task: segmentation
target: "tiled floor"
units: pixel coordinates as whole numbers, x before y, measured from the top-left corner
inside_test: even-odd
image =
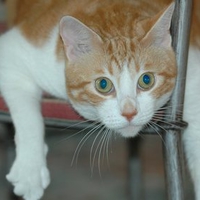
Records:
[[[74,135],[78,131],[68,130],[58,130],[48,129],[47,138],[47,142],[49,145],[48,164],[51,174],[51,184],[46,191],[42,200],[125,200],[129,200],[128,179],[128,155],[127,140],[119,137],[112,137],[107,151],[107,146],[101,146],[100,140],[101,136],[95,140],[97,134],[92,135],[82,146],[77,160],[76,159],[71,167],[74,153],[82,138],[84,137],[85,133]],[[141,189],[142,193],[140,200],[166,200],[165,194],[164,179],[162,152],[162,143],[159,136],[142,136],[139,151],[140,156],[143,188]],[[9,185],[5,180],[4,176],[9,168],[7,162],[12,155],[13,147],[5,155],[4,146],[0,145],[0,167],[1,171],[0,178],[0,200],[9,200],[8,189]],[[191,195],[186,200],[191,200],[195,199]],[[135,173],[135,177],[139,176]],[[69,136],[70,138],[66,140]],[[99,150],[101,148],[101,153]]]

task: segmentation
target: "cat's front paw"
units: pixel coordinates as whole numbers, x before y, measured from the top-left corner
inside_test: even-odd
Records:
[[[26,200],[38,200],[43,196],[44,190],[45,189],[46,189],[50,182],[50,177],[49,172],[46,166],[44,165],[40,165],[33,163],[21,163],[16,161],[11,169],[10,173],[6,176],[7,180],[11,182],[13,184],[14,188],[14,193],[19,196],[21,196]]]

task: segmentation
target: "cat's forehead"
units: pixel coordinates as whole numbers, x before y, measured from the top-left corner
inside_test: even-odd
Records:
[[[105,44],[104,46],[106,54],[110,55],[111,56],[117,57],[118,59],[123,61],[124,60],[131,56],[132,54],[135,50],[135,41],[130,38],[125,37],[121,36],[117,36],[119,37],[114,37],[110,39],[106,40]]]
[[[110,39],[107,41],[106,42],[104,51],[106,59],[106,65],[108,70],[111,75],[115,75],[123,73],[124,67],[128,67],[132,65],[135,69],[134,54],[135,45],[134,43],[130,38],[120,37],[117,37]]]
[[[147,54],[141,52],[141,49],[139,43],[134,42],[134,40],[127,38],[121,38],[117,37],[119,38],[114,38],[108,42],[106,48],[105,52],[106,56],[106,67],[109,73],[114,76],[116,77],[120,76],[125,73],[124,72],[124,71],[128,71],[131,76],[134,76],[142,71],[148,70],[152,70],[151,59],[151,55],[145,55]]]
[[[107,73],[111,76],[120,80],[124,74],[129,73],[130,76],[133,77],[140,71],[139,67],[137,67],[133,57],[129,57],[129,59],[125,59],[121,60],[116,56],[112,56],[109,61],[108,63],[107,61],[105,68],[104,68],[106,73]]]
[[[111,75],[115,75],[123,73],[124,69],[124,68],[128,68],[129,72],[133,76],[139,73],[146,71],[151,71],[157,73],[162,73],[167,70],[168,71],[174,71],[174,57],[172,54],[172,52],[165,49],[152,46],[147,47],[143,47],[137,39],[133,39],[122,37],[117,37],[108,41],[106,45],[105,52],[106,62],[106,66],[108,70]],[[171,58],[171,63],[170,61]]]

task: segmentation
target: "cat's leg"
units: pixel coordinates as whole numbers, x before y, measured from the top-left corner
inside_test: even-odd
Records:
[[[10,110],[11,114],[15,127],[15,131],[16,157],[12,167],[8,175],[7,174],[7,179],[14,185],[14,194],[21,196],[26,200],[36,200],[40,199],[43,194],[44,189],[48,186],[50,181],[49,172],[46,166],[46,159],[47,147],[44,142],[44,130],[43,119],[40,111],[40,107],[41,91],[38,86],[31,81],[31,79],[19,73],[11,72],[6,73],[6,70],[0,79],[1,90],[3,95]]]

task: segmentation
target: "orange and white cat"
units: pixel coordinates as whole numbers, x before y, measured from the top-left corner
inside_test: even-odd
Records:
[[[50,184],[50,177],[46,162],[47,147],[44,141],[44,126],[40,108],[40,100],[44,91],[70,102],[76,111],[86,119],[99,121],[106,127],[126,137],[133,137],[150,121],[159,108],[166,104],[172,94],[176,79],[176,64],[174,52],[171,46],[171,36],[169,31],[174,8],[174,4],[169,1],[154,0],[155,4],[148,0],[62,0],[58,1],[54,0],[12,0],[14,27],[0,37],[0,90],[10,110],[15,128],[16,158],[7,178],[13,185],[15,194],[22,196],[26,200],[37,200],[41,198],[45,188]],[[199,104],[200,96],[198,92],[200,68],[199,32],[200,26],[193,25],[194,28],[192,32],[186,93],[184,119],[189,122],[189,126],[184,134],[185,147],[189,164],[196,189],[196,199],[200,200],[200,144],[200,108]],[[199,25],[199,16],[195,16],[194,21]]]

